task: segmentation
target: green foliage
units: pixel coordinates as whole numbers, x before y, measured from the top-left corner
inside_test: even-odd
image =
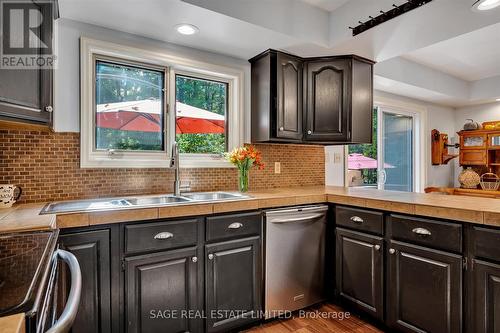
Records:
[[[222,115],[226,116],[227,100],[227,84],[219,82],[195,79],[178,75],[176,78],[176,100],[183,103]],[[176,134],[176,140],[179,144],[179,150],[183,153],[206,153],[221,154],[226,151],[226,134]]]
[[[176,140],[179,145],[179,151],[185,153],[203,153],[218,154],[222,154],[226,151],[225,138],[225,134],[176,134]]]
[[[348,145],[348,154],[358,153],[376,160],[377,158],[377,133],[378,127],[377,111],[376,107],[373,111],[372,122],[372,144],[368,144]],[[377,184],[377,170],[373,169],[365,169],[361,170],[365,185],[366,184]]]
[[[97,79],[96,100],[97,104],[111,103],[143,100],[152,98],[162,100],[163,93],[162,89],[164,85],[164,76],[163,72],[144,69],[129,66],[119,65],[107,62],[98,61],[96,67]]]
[[[176,100],[180,102],[212,112],[221,115],[225,115],[227,103],[227,83],[206,80],[194,79],[189,77],[177,75],[176,78]]]

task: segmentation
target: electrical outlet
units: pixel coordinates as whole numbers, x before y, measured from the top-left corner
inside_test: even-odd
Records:
[[[341,163],[341,154],[337,152],[335,153],[334,154],[334,164],[338,164]]]
[[[275,162],[274,169],[274,173],[276,174],[280,174],[281,172],[281,163],[279,162]]]

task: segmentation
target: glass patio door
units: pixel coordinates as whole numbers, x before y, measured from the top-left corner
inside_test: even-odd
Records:
[[[378,139],[378,188],[388,190],[405,191],[410,192],[414,190],[415,182],[414,171],[414,159],[415,153],[414,149],[415,127],[415,122],[414,115],[407,113],[379,107],[378,112],[379,126]]]

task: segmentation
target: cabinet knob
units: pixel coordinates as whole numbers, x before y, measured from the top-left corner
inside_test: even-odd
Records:
[[[364,221],[361,217],[357,216],[354,216],[350,217],[350,220],[353,222],[358,223],[360,224],[364,222]]]
[[[51,106],[46,106],[45,109],[45,111],[50,113],[53,112],[53,107]]]
[[[312,134],[312,132],[313,131],[309,130],[308,129],[307,134],[311,135],[309,134]]]
[[[214,256],[213,254],[209,254],[208,257],[209,260],[213,260]]]
[[[379,246],[381,245],[375,245],[374,248],[376,251],[379,251],[381,247]]]
[[[198,260],[199,259],[195,256],[193,257],[192,258],[192,262],[196,263]]]
[[[395,254],[396,250],[392,248],[389,250],[390,255],[391,254]]]
[[[160,232],[154,236],[154,239],[159,240],[166,240],[174,237],[174,235],[172,233],[168,232]]]
[[[284,131],[284,127],[280,127],[279,130],[280,131]]]
[[[243,227],[243,224],[238,222],[233,222],[235,223],[231,223],[228,227],[228,229],[238,229]]]

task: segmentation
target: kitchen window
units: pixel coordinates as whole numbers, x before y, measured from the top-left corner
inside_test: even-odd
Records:
[[[154,67],[137,64],[128,64],[116,62],[112,60],[96,58],[95,63],[95,110],[94,114],[95,126],[95,149],[109,151],[165,151],[165,83],[167,68]]]
[[[177,140],[180,150],[180,167],[232,167],[223,157],[223,153],[243,143],[243,91],[242,86],[244,70],[194,61],[165,54],[82,38],[81,43],[81,152],[80,167],[167,168],[172,143]]]

